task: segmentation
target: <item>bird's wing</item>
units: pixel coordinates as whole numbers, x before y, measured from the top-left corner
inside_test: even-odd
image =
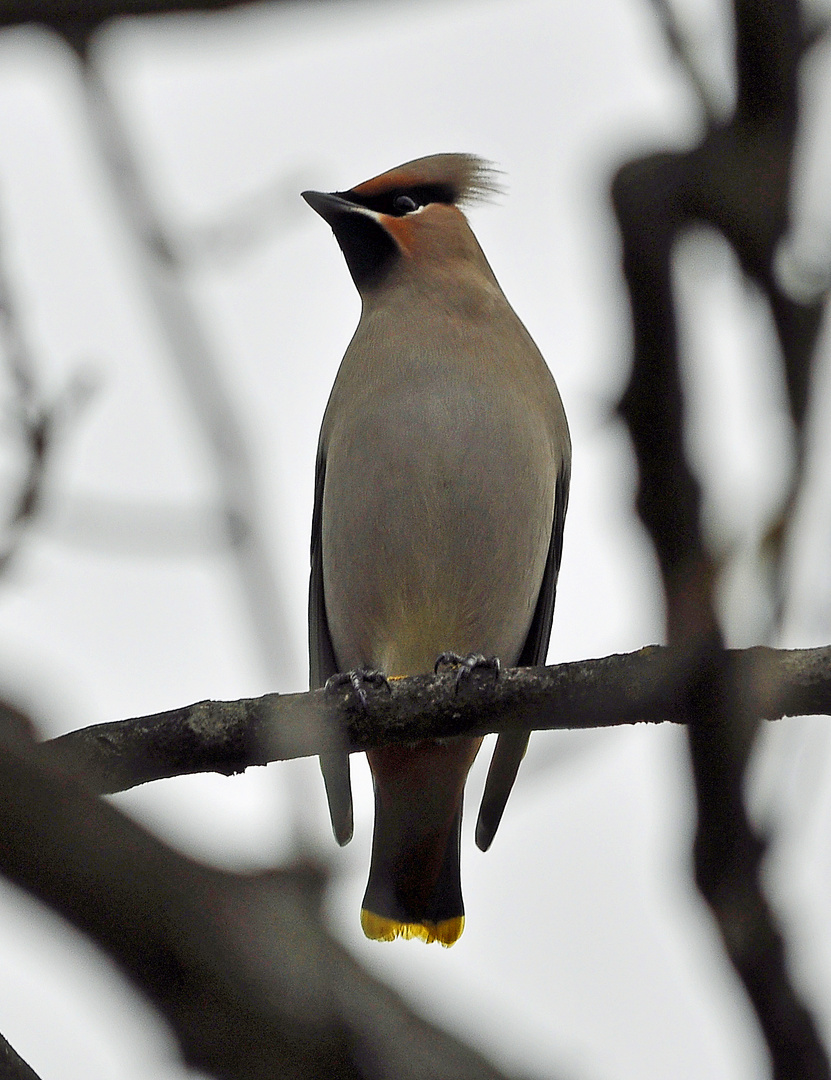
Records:
[[[323,686],[329,677],[338,670],[330,635],[324,600],[322,554],[322,514],[325,473],[325,456],[320,452],[316,465],[314,504],[311,541],[311,566],[308,621],[309,633],[310,688],[315,689]],[[353,816],[348,751],[335,750],[320,755],[320,762],[325,784],[333,832],[338,843],[343,846],[351,839],[353,831]]]
[[[566,458],[562,464],[556,481],[553,523],[544,575],[528,634],[517,662],[517,666],[537,666],[545,663],[551,631],[558,576],[561,561],[564,524],[568,501],[570,474],[570,462]],[[529,733],[505,733],[499,735],[489,769],[476,826],[476,843],[481,850],[486,851],[492,842],[500,822],[511,790],[529,741]]]

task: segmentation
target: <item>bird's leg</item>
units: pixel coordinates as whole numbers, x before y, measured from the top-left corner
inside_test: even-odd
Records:
[[[481,654],[473,653],[463,656],[451,651],[445,651],[440,654],[434,663],[434,671],[437,675],[441,669],[451,669],[456,671],[454,692],[458,692],[461,683],[469,678],[474,670],[487,670],[492,672],[495,680],[499,678],[501,667],[499,658],[495,656],[487,657]]]
[[[327,693],[335,693],[347,684],[349,684],[364,708],[368,708],[368,700],[366,690],[366,686],[383,687],[391,694],[391,690],[386,674],[376,669],[362,668],[332,675],[326,682],[324,688]]]

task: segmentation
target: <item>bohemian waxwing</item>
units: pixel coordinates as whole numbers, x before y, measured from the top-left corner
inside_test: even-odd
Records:
[[[550,635],[570,478],[570,436],[559,393],[540,352],[505,298],[459,206],[496,191],[492,172],[482,160],[466,154],[441,154],[412,161],[342,193],[303,192],[307,202],[333,229],[363,303],[360,321],[339,369],[322,423],[316,469],[309,618],[311,687],[321,687],[335,672],[379,670],[392,677],[431,672],[439,653],[495,655],[507,666],[544,664]],[[453,944],[465,925],[460,879],[460,838],[463,788],[481,739],[459,738],[375,749],[367,753],[374,781],[375,817],[371,866],[360,919],[366,936],[384,941],[400,936]],[[491,763],[477,825],[476,842],[483,851],[490,845],[528,742],[527,735],[500,735]],[[345,844],[353,834],[348,754],[330,754],[321,760],[335,837]]]

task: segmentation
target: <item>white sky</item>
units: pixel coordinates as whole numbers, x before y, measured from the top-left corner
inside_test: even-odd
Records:
[[[210,507],[216,498],[209,455],[169,356],[85,118],[75,62],[55,41],[30,30],[0,36],[0,230],[2,249],[46,392],[52,396],[79,367],[94,373],[98,391],[59,451],[48,512],[0,588],[0,686],[34,704],[48,733],[173,707],[206,697],[231,698],[306,687],[305,611],[313,461],[320,418],[339,361],[358,317],[358,299],[331,233],[298,197],[301,188],[343,189],[416,155],[449,150],[480,152],[505,169],[508,194],[498,205],[475,209],[471,222],[507,294],[552,366],[570,417],[575,469],[550,657],[553,662],[626,651],[661,639],[661,614],[652,559],[630,510],[633,465],[625,438],[607,414],[627,375],[628,324],[606,187],[613,165],[640,151],[689,144],[699,128],[695,100],[667,56],[647,0],[488,1],[274,9],[214,20],[173,19],[117,26],[102,40],[100,60],[142,154],[149,181],[175,234],[223,221],[229,207],[275,184],[282,195],[256,246],[196,265],[188,282],[248,439],[291,638],[269,672],[260,664],[231,558],[223,552],[162,556],[108,543],[92,516],[93,498],[151,506]],[[169,842],[225,868],[253,869],[286,858],[300,832],[330,861],[334,876],[329,905],[334,930],[365,964],[401,990],[423,1013],[479,1046],[510,1071],[598,1080],[749,1080],[762,1074],[762,1057],[742,996],[719,951],[711,922],[687,883],[690,805],[680,734],[666,729],[536,735],[492,851],[480,854],[471,833],[486,762],[471,775],[463,859],[467,930],[454,949],[365,942],[357,922],[371,842],[371,797],[364,764],[355,762],[356,837],[342,852],[328,834],[323,788],[315,762],[276,765],[235,778],[199,777],[153,784],[115,799]],[[738,554],[725,603],[733,642],[759,641],[765,608],[750,555],[756,533],[783,486],[789,450],[768,328],[722,246],[686,244],[677,262],[694,413],[700,422],[690,443],[708,486],[713,536]],[[9,887],[0,889],[0,1029],[44,1079],[156,1080],[183,1076],[161,1029],[114,970],[65,926]],[[825,721],[782,724],[759,767],[757,805],[781,808],[784,840],[771,882],[793,925],[800,973],[831,1036],[831,867],[826,822],[831,800]],[[829,471],[816,470],[801,525],[788,645],[831,641]],[[827,209],[831,64],[825,51],[812,64],[813,102],[799,221],[816,246],[831,235]],[[722,99],[729,101],[725,32],[715,0],[686,0],[682,14]],[[816,422],[815,458],[827,462],[827,423]]]

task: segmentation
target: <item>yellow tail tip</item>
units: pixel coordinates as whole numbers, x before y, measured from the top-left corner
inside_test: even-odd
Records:
[[[376,914],[366,909],[361,910],[361,925],[366,938],[379,941],[391,941],[398,937],[409,939],[417,938],[427,943],[438,941],[445,947],[451,947],[462,935],[465,920],[463,915],[439,922],[405,923]]]

